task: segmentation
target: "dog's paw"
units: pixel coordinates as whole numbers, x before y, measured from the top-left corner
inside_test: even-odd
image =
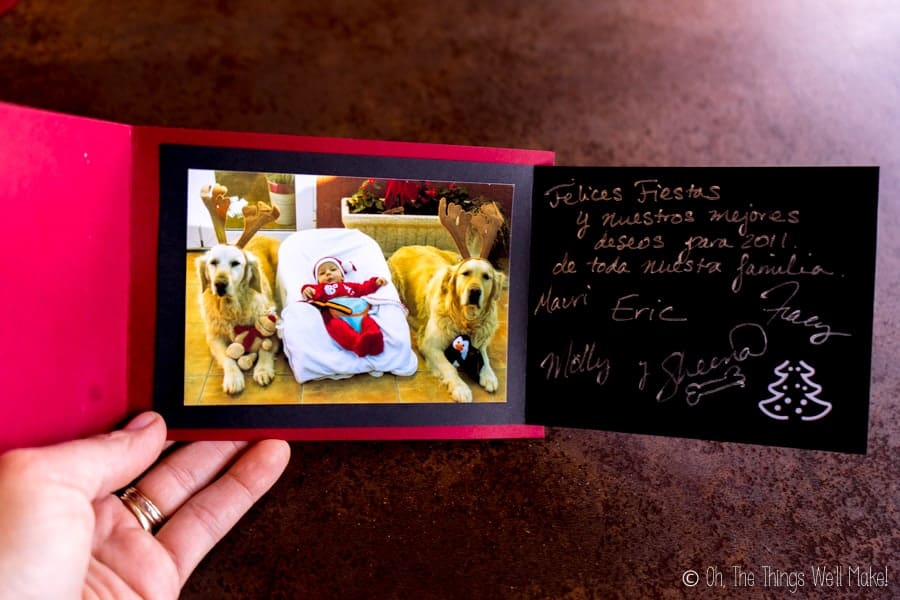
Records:
[[[223,390],[228,394],[232,395],[242,392],[245,386],[244,375],[236,363],[235,364],[226,366],[223,381]]]
[[[274,366],[267,364],[260,364],[255,367],[253,374],[253,378],[256,383],[261,386],[267,386],[274,380],[275,376]]]
[[[472,403],[472,393],[468,386],[464,384],[458,384],[454,386],[451,386],[450,391],[452,399],[456,402],[467,403]]]
[[[493,393],[498,389],[499,385],[498,379],[496,375],[490,367],[483,367],[479,375],[479,384],[488,392]]]

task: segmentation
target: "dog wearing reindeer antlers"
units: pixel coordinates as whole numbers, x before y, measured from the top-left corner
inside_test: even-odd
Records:
[[[488,357],[487,349],[498,327],[498,297],[505,281],[505,274],[494,268],[487,258],[500,226],[500,217],[489,212],[472,215],[454,204],[449,206],[442,198],[439,205],[439,220],[449,232],[459,250],[459,254],[429,246],[407,246],[399,248],[388,261],[393,281],[404,303],[408,307],[410,324],[415,332],[419,351],[430,367],[438,376],[455,402],[472,402],[472,392],[444,352],[457,337],[464,336],[469,339],[471,351],[481,353],[477,382],[488,392],[495,393],[499,384]],[[481,249],[479,256],[471,256],[466,242],[470,226],[474,228],[481,239]]]
[[[251,347],[254,338],[261,334],[255,325],[267,315],[278,312],[273,293],[275,282],[279,241],[268,237],[254,235],[261,227],[279,218],[278,208],[261,202],[254,206],[243,207],[244,230],[239,240],[232,245],[227,243],[225,232],[225,221],[230,201],[224,185],[205,186],[201,191],[201,198],[212,217],[218,243],[196,260],[196,268],[201,286],[200,307],[205,326],[206,338],[211,354],[224,371],[222,387],[227,394],[238,394],[245,389],[244,373],[237,359],[246,351],[254,350],[258,353],[254,366],[252,353],[240,363],[253,368],[253,381],[264,387],[275,379],[274,357],[278,349],[278,339],[269,332],[268,343]]]

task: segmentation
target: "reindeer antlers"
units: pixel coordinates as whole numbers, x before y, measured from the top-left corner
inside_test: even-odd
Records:
[[[471,258],[467,243],[467,234],[471,221],[472,215],[463,211],[459,205],[455,204],[448,205],[445,198],[441,198],[439,202],[438,215],[440,223],[447,229],[454,241],[463,259]]]
[[[225,228],[225,224],[227,216],[227,212],[230,205],[230,199],[226,196],[227,192],[227,187],[217,184],[210,186],[208,185],[203,187],[200,192],[201,198],[211,216],[217,241],[222,244],[227,243]]]
[[[273,205],[271,206],[263,202],[258,202],[255,206],[251,205],[245,206],[242,211],[244,216],[244,230],[240,238],[235,244],[236,247],[241,248],[250,240],[255,233],[265,225],[275,221],[280,215],[278,208]]]
[[[227,196],[227,187],[217,184],[211,186],[204,186],[200,192],[200,196],[212,219],[217,241],[221,244],[227,244],[225,226],[230,200]],[[259,201],[256,206],[250,205],[243,207],[244,223],[244,230],[238,241],[234,245],[239,248],[243,248],[252,237],[256,233],[265,225],[276,220],[280,214],[278,208]]]
[[[502,226],[503,219],[496,204],[492,203],[483,205],[480,212],[472,217],[472,221],[481,240],[481,245],[479,257],[487,259],[498,234]]]
[[[470,226],[474,226],[475,230],[481,239],[481,245],[478,257],[486,260],[502,224],[502,219],[497,208],[493,203],[485,205],[480,213],[473,215],[465,211],[457,204],[448,204],[445,198],[441,198],[439,202],[438,215],[441,223],[451,235],[461,255],[464,260],[472,257],[467,242],[467,237]]]

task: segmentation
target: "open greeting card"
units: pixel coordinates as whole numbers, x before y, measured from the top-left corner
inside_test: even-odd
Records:
[[[6,390],[0,411],[2,448],[55,441],[107,430],[137,411],[151,408],[165,415],[173,439],[416,439],[540,437],[550,425],[860,453],[866,451],[872,323],[878,171],[876,167],[794,167],[790,168],[558,167],[549,152],[137,127],[0,104],[0,127],[8,138],[0,148],[0,194],[10,208],[14,254],[3,270],[18,292],[6,295],[7,312],[27,326],[3,351]]]

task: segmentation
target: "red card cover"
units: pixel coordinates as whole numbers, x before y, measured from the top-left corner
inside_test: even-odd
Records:
[[[9,207],[8,240],[12,260],[3,261],[2,274],[8,286],[3,301],[16,337],[0,350],[0,363],[6,388],[0,403],[0,449],[49,443],[108,430],[130,415],[152,405],[159,190],[159,145],[164,143],[412,158],[528,164],[553,164],[552,152],[191,130],[137,127],[0,103],[0,129],[6,136],[0,148],[0,199]],[[543,436],[543,427],[512,424],[507,426],[260,431],[256,430],[186,431],[175,437],[256,438],[266,435],[296,439],[417,439]]]
[[[18,3],[18,0],[0,0],[0,15],[10,9]]]
[[[5,138],[0,147],[0,199],[6,207],[6,260],[2,261],[3,311],[8,317],[8,338],[0,350],[0,366],[4,388],[0,408],[0,450],[21,445],[47,443],[110,428],[126,414],[126,356],[128,320],[131,174],[131,128],[124,125],[63,115],[0,103],[0,128]]]

